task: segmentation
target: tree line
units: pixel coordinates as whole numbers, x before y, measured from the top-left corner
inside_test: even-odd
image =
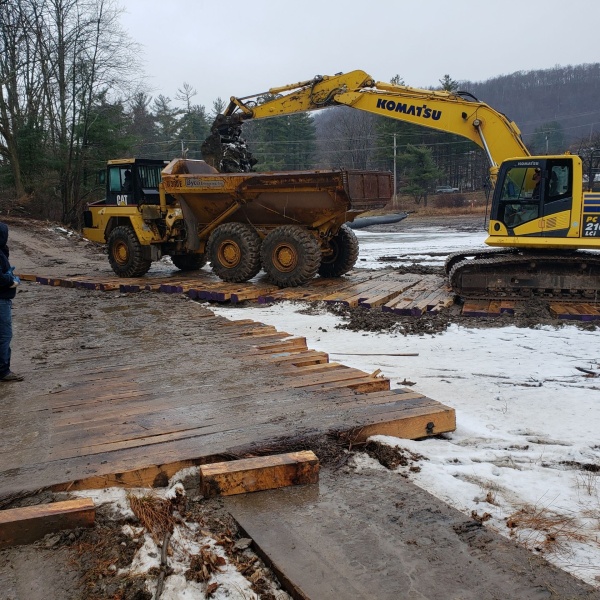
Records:
[[[32,215],[78,226],[84,206],[100,192],[95,177],[109,158],[136,157],[170,159],[184,154],[191,158],[202,158],[201,147],[215,116],[225,108],[219,97],[208,110],[194,101],[196,91],[191,83],[184,82],[172,99],[164,95],[151,96],[143,84],[143,72],[135,58],[142,52],[120,25],[121,10],[115,0],[0,0],[0,206],[25,208]],[[486,181],[487,163],[478,146],[463,138],[344,107],[337,107],[311,114],[298,114],[245,123],[244,134],[261,170],[292,170],[338,168],[391,170],[396,173],[398,191],[410,194],[420,203],[438,183],[468,190],[480,189]],[[562,152],[569,147],[585,156],[595,157],[592,148],[600,145],[600,131],[578,136],[584,124],[573,125],[576,113],[585,120],[596,109],[588,101],[598,84],[590,85],[600,72],[600,64],[507,75],[479,84],[456,81],[446,74],[435,89],[474,91],[479,98],[524,124],[525,141],[533,152]],[[543,107],[532,117],[523,106]],[[552,98],[542,98],[549,85]],[[403,84],[398,74],[390,81]]]

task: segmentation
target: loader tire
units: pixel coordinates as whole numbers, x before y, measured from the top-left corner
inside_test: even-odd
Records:
[[[358,258],[359,250],[359,243],[357,238],[352,229],[344,224],[330,241],[329,245],[333,254],[323,255],[321,259],[321,264],[318,272],[321,277],[328,278],[339,277],[345,274],[353,268]]]
[[[114,272],[120,277],[138,277],[144,275],[150,268],[152,261],[144,257],[144,251],[135,234],[132,228],[128,226],[117,226],[111,232],[108,239],[108,256],[110,264]]]
[[[247,281],[256,275],[261,270],[260,255],[261,238],[251,225],[239,223],[225,223],[216,228],[209,238],[207,254],[211,263],[213,272],[224,281],[238,283]]]
[[[318,271],[321,260],[321,250],[317,239],[304,228],[297,226],[282,226],[275,229],[267,235],[263,241],[261,249],[261,256],[263,267],[271,281],[280,287],[294,287],[302,285],[312,279]]]
[[[206,264],[207,260],[206,254],[189,254],[185,255],[171,255],[171,259],[174,265],[181,271],[193,271],[201,269]]]

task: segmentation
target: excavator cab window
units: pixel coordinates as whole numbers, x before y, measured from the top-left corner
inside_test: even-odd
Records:
[[[515,161],[503,166],[499,176],[493,218],[504,223],[509,230],[543,217],[547,217],[566,211],[570,211],[572,207],[573,171],[572,158],[561,158],[540,160]],[[540,235],[549,235],[549,233],[540,231]]]
[[[497,219],[501,221],[510,229],[514,228],[539,217],[540,213],[540,196],[543,178],[539,165],[521,166],[517,165],[507,169],[504,173],[504,178],[501,184]]]
[[[572,160],[568,158],[563,159],[549,159],[546,164],[546,183],[544,191],[543,216],[549,216],[561,212],[572,210],[572,197],[573,177]]]

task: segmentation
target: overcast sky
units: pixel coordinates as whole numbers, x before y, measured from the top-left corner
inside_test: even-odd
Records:
[[[141,45],[141,57],[152,95],[164,94],[172,99],[185,81],[199,92],[192,101],[211,110],[214,99],[262,93],[273,87],[308,79],[316,75],[328,75],[362,68],[377,81],[388,81],[398,73],[412,87],[436,86],[446,73],[456,80],[482,81],[495,76],[519,71],[596,62],[600,61],[600,50],[597,40],[600,18],[600,0],[395,0],[305,0],[301,3],[282,0],[168,0],[120,0],[125,11],[121,20],[132,39]]]

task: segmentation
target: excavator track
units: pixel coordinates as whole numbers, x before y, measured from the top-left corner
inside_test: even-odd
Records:
[[[512,249],[493,249],[474,253],[459,253],[449,256],[446,262],[446,270],[452,290],[462,298],[495,300],[502,299],[522,299],[531,297],[548,298],[562,301],[600,301],[600,253],[577,251],[562,253],[525,252]]]

